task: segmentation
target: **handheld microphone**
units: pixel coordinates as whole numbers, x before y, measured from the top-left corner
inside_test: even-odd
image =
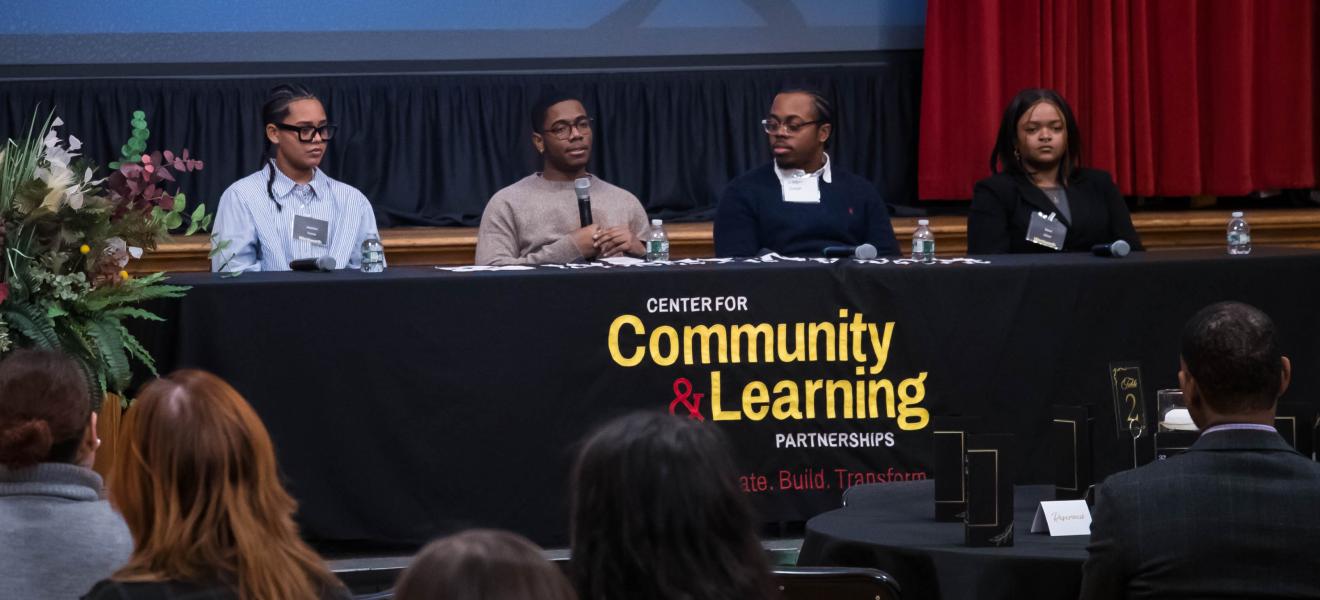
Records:
[[[1119,258],[1127,256],[1131,250],[1130,244],[1124,240],[1120,239],[1108,244],[1097,244],[1092,247],[1092,251],[1094,255],[1102,257],[1117,257]]]
[[[292,260],[289,264],[289,268],[294,271],[334,271],[337,267],[337,262],[332,256],[321,256],[316,258],[308,258]]]
[[[824,248],[823,253],[826,258],[851,258],[863,260],[875,259],[879,254],[875,246],[869,243],[865,243],[858,246],[828,246]]]
[[[589,192],[591,184],[590,178],[584,177],[575,180],[574,187],[577,199],[581,227],[586,227],[593,224],[593,222],[590,205],[590,197]]]

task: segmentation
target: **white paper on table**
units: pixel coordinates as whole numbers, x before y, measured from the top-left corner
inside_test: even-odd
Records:
[[[534,267],[522,265],[509,265],[499,266],[477,265],[467,265],[452,267],[438,266],[434,267],[439,270],[444,270],[463,273],[468,272],[503,271],[513,271],[532,270]]]
[[[608,264],[620,266],[627,266],[647,263],[644,259],[626,256],[614,256],[616,257],[601,258],[600,261]]]
[[[1091,516],[1085,500],[1067,500],[1063,501],[1041,501],[1038,505],[1031,528],[1031,533],[1040,533],[1048,530],[1050,536],[1089,535],[1090,531]]]

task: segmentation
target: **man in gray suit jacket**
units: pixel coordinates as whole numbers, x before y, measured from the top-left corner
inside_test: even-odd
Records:
[[[1288,388],[1292,366],[1277,348],[1274,323],[1263,312],[1242,303],[1221,303],[1204,308],[1187,323],[1182,335],[1179,379],[1189,411],[1203,434],[1186,453],[1134,470],[1113,475],[1098,487],[1081,598],[1320,598],[1320,553],[1315,548],[1320,536],[1320,465],[1294,451],[1272,427],[1277,398]]]

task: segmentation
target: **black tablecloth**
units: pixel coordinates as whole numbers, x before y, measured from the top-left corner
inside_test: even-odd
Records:
[[[139,329],[163,368],[204,367],[227,379],[253,403],[275,440],[281,467],[297,500],[304,532],[313,539],[418,543],[459,527],[486,526],[513,529],[547,545],[567,542],[567,480],[575,442],[595,425],[625,412],[647,408],[700,416],[730,435],[744,484],[766,521],[802,520],[837,506],[843,489],[855,483],[929,478],[929,426],[921,413],[980,415],[985,431],[1016,433],[1019,483],[1051,482],[1050,404],[1092,404],[1099,476],[1121,467],[1131,441],[1116,436],[1107,366],[1114,361],[1141,361],[1152,412],[1154,389],[1176,385],[1179,333],[1188,316],[1212,301],[1235,299],[1258,305],[1279,321],[1282,345],[1297,366],[1288,399],[1320,397],[1320,310],[1320,252],[1259,248],[1249,257],[1225,257],[1222,252],[1139,253],[1122,261],[1082,255],[992,257],[989,264],[944,260],[940,264],[791,262],[552,268],[505,272],[456,272],[425,268],[393,268],[377,276],[355,272],[177,276],[171,281],[194,286],[185,298],[156,305],[169,322]],[[818,389],[813,414],[795,418],[790,397],[780,415],[757,420],[756,385],[773,401],[831,381],[841,382],[838,399],[854,381],[907,392],[889,405],[878,387],[876,409],[860,418],[839,401],[833,416]],[[850,324],[855,317],[892,333],[883,365],[853,359],[855,335],[836,348],[818,331],[817,357],[790,361],[795,324]],[[715,333],[708,351],[674,352],[675,364],[664,366],[673,341],[698,327],[759,326],[773,333],[781,325],[790,339],[767,363],[764,344],[744,336],[741,348],[721,347]],[[736,311],[660,312],[659,299],[745,298]],[[723,413],[715,413],[716,389]]]
[[[809,519],[798,565],[810,566],[850,566],[879,568],[893,575],[902,587],[904,600],[937,599],[948,600],[971,599],[1076,599],[1079,591],[1089,535],[1053,537],[1029,533],[1037,502],[1054,499],[1054,487],[1046,485],[1019,486],[1015,491],[1014,513],[1015,546],[1003,548],[973,548],[963,545],[963,524],[934,521],[933,481],[866,485],[848,491],[847,506]]]

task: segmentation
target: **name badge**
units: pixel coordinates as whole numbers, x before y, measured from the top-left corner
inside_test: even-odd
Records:
[[[798,203],[820,203],[820,192],[817,177],[790,177],[782,181],[783,200],[787,202]]]
[[[1057,213],[1052,213],[1048,216],[1043,213],[1037,211],[1032,213],[1031,219],[1026,237],[1027,241],[1055,250],[1062,250],[1068,227],[1056,219]]]
[[[328,221],[315,218],[303,215],[295,215],[293,223],[293,236],[294,240],[310,242],[315,245],[322,246],[326,246],[328,242]]]
[[[1041,501],[1037,507],[1031,528],[1031,533],[1041,533],[1048,530],[1050,536],[1089,535],[1090,531],[1091,516],[1085,500],[1066,500],[1062,501]]]

